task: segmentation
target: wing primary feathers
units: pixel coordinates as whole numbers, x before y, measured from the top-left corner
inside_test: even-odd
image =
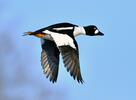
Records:
[[[43,38],[44,43],[42,45],[41,60],[41,64],[44,70],[44,72],[46,76],[46,78],[50,78],[48,79],[53,83],[57,81],[58,72],[59,62],[59,55],[60,53],[56,45],[53,41],[45,40]]]
[[[78,53],[78,49],[76,50],[71,47],[67,45],[65,46],[60,46],[58,47],[60,52],[62,55],[63,60],[65,67],[66,67],[68,72],[70,71],[70,75],[74,78],[72,79],[78,79],[76,80],[80,83],[83,83],[83,81],[80,70],[79,57]]]

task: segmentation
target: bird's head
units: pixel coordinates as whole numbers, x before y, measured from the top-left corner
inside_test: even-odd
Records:
[[[86,32],[86,35],[95,36],[100,35],[98,36],[103,36],[104,34],[100,32],[98,28],[97,27],[93,25],[88,25],[90,26],[85,26],[84,28]]]

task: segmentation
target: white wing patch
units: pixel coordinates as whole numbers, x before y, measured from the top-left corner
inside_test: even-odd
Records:
[[[58,31],[63,30],[72,30],[74,28],[72,27],[63,27],[59,28],[53,28],[53,29]]]
[[[56,34],[51,34],[51,35],[56,43],[56,44],[58,47],[61,46],[68,45],[75,49],[77,48],[75,47],[73,39],[69,36],[65,34],[60,34],[54,33]]]
[[[49,34],[50,34],[53,39],[55,42],[57,46],[57,47],[62,46],[68,45],[73,48],[76,49],[76,47],[72,38],[66,34],[62,34],[54,32],[48,31],[50,30],[45,30],[44,33]]]

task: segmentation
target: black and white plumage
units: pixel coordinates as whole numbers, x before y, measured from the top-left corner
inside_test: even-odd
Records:
[[[57,47],[56,48],[56,44],[52,41],[46,40],[44,40],[44,44],[42,45],[41,60],[41,64],[44,70],[44,74],[45,72],[47,79],[50,74],[50,81],[55,82],[57,79],[58,74],[59,62],[59,55],[60,53]]]
[[[36,36],[40,38],[41,38],[42,44],[41,62],[43,68],[47,78],[49,77],[50,81],[54,82],[53,83],[57,81],[58,72],[59,66],[59,54],[61,53],[63,60],[64,65],[67,69],[68,72],[70,72],[70,75],[73,76],[74,79],[77,79],[77,81],[83,83],[83,81],[80,69],[79,56],[78,46],[76,41],[74,37],[81,34],[93,36],[98,35],[103,35],[103,33],[102,33],[98,30],[96,26],[91,25],[91,26],[82,27],[69,23],[60,23],[58,24],[52,25],[42,29],[38,30],[34,32],[27,32],[27,34]]]

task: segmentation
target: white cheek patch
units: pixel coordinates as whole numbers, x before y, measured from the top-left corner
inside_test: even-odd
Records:
[[[98,28],[97,31],[96,29],[94,33],[96,34],[100,33],[99,32]]]

